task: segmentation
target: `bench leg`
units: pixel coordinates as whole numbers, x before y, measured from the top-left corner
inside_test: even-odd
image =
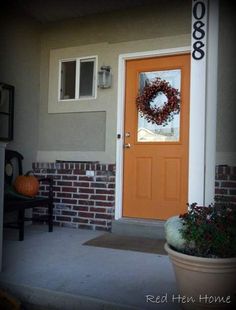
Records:
[[[53,231],[53,204],[49,204],[48,209],[48,231],[51,232]]]
[[[24,239],[24,223],[25,211],[24,209],[20,209],[18,213],[18,217],[19,233],[19,241],[23,241]]]

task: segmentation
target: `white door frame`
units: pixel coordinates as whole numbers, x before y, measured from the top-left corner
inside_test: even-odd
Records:
[[[115,212],[115,220],[122,218],[122,211],[123,189],[123,156],[124,134],[124,118],[125,96],[125,79],[126,69],[125,64],[126,60],[147,58],[164,56],[173,55],[178,55],[191,52],[191,46],[185,46],[176,48],[164,49],[150,51],[131,53],[123,54],[119,55],[118,70],[118,88],[117,111],[117,133],[116,156],[116,189]],[[191,187],[190,190],[194,190]],[[194,129],[197,130],[197,128]]]

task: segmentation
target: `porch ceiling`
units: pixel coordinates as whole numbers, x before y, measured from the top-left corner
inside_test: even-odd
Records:
[[[122,9],[135,7],[143,5],[149,5],[158,1],[152,0],[124,0],[120,1],[116,0],[85,0],[87,1],[79,0],[43,0],[39,1],[25,0],[15,0],[16,4],[18,8],[23,10],[26,14],[32,17],[42,23],[57,21],[67,19],[79,17],[93,14],[105,12],[109,13],[109,12]]]

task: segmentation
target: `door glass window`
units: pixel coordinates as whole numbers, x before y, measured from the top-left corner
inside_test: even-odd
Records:
[[[137,142],[178,142],[180,137],[180,113],[172,115],[172,118],[167,123],[160,125],[154,124],[147,121],[145,117],[138,113],[138,123]],[[175,70],[156,71],[150,72],[141,72],[139,76],[139,90],[141,94],[143,89],[150,81],[159,78],[166,81],[170,83],[171,87],[173,87],[180,91],[181,81],[181,72],[180,68]],[[161,109],[167,102],[167,98],[163,92],[159,92],[152,102],[150,102],[150,107],[158,107]],[[181,102],[180,104],[180,111],[181,109]]]

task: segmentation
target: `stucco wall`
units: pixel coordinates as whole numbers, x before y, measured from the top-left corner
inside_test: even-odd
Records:
[[[7,147],[17,149],[25,155],[25,168],[30,168],[31,162],[35,160],[49,161],[57,159],[80,160],[98,160],[109,163],[115,162],[116,126],[118,55],[122,53],[141,51],[190,45],[190,35],[191,1],[178,1],[172,1],[172,7],[165,1],[155,7],[146,7],[90,16],[63,22],[52,23],[43,26],[32,20],[20,14],[4,13],[1,20],[0,81],[16,86],[15,107],[15,135],[14,140]],[[108,90],[98,90],[97,111],[78,113],[56,114],[48,114],[49,57],[51,49],[72,48],[70,47],[84,48],[84,52],[94,49],[94,54],[99,54],[99,65],[108,64],[112,66],[113,80],[113,87]],[[236,46],[233,42],[235,35],[235,19],[232,1],[221,1],[220,6],[219,39],[219,71],[217,127],[217,148],[216,160],[217,164],[224,164],[235,165],[236,157],[236,123],[234,119],[236,112],[236,106],[232,96],[234,86],[236,82],[234,73],[235,63]]]
[[[77,160],[98,160],[102,162],[115,163],[116,133],[117,87],[118,63],[118,56],[123,53],[153,50],[190,45],[191,1],[175,1],[172,6],[163,0],[160,11],[160,5],[155,7],[145,7],[108,14],[101,14],[48,25],[44,29],[41,42],[41,98],[39,114],[39,136],[38,161],[52,161],[56,159]],[[98,97],[94,104],[97,111],[86,112],[86,108],[82,113],[54,114],[48,114],[49,57],[51,49],[61,49],[68,48],[69,54],[77,49],[84,56],[93,55],[98,55],[98,67],[104,64],[112,66],[113,80],[113,85],[111,89],[105,90],[98,90]],[[73,130],[68,128],[69,124],[73,124]]]
[[[7,145],[8,148],[17,150],[23,154],[24,158],[24,170],[31,170],[32,163],[36,158],[38,138],[38,117],[39,99],[40,95],[39,91],[40,63],[40,28],[38,23],[11,10],[8,12],[3,10],[0,20],[1,37],[0,60],[0,81],[15,86],[15,99],[14,140]]]
[[[236,123],[235,119],[236,113],[235,89],[236,81],[236,76],[235,72],[236,64],[236,46],[235,42],[236,32],[235,7],[233,2],[229,1],[220,1],[219,37],[219,64],[218,71],[218,102],[217,125],[217,149],[216,160],[217,164],[221,164],[236,165]]]

